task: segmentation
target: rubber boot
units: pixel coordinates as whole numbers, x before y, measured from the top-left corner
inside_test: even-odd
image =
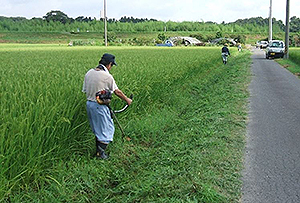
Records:
[[[96,158],[103,159],[107,159],[109,158],[107,154],[105,152],[106,148],[108,144],[105,144],[101,142],[96,139]]]

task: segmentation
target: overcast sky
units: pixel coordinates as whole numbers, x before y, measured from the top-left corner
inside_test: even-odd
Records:
[[[152,18],[164,21],[211,21],[219,23],[223,21],[228,22],[232,22],[238,19],[241,19],[260,16],[264,18],[268,17],[269,11],[270,0],[182,0],[111,0],[107,0],[107,17],[119,19],[123,16],[132,16],[136,18]],[[100,18],[100,11],[103,10],[103,0],[0,0],[0,16],[15,17],[19,16],[30,19],[33,17],[41,17],[51,10],[59,10],[65,13],[70,17],[75,18],[79,16],[92,17]],[[273,17],[280,20],[285,21],[286,0],[273,0]],[[300,0],[291,0],[291,4],[290,17],[295,16],[300,17]]]

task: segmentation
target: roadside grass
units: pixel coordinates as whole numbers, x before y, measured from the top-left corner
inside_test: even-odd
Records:
[[[241,194],[241,174],[247,111],[247,86],[250,81],[250,51],[239,53],[234,51],[227,66],[222,65],[219,48],[188,48],[170,49],[146,48],[72,49],[51,48],[45,51],[6,50],[2,56],[1,75],[13,73],[15,84],[15,91],[24,90],[26,94],[21,94],[22,105],[16,99],[17,109],[12,108],[2,99],[1,104],[4,109],[1,129],[12,129],[11,125],[25,127],[23,137],[19,129],[10,135],[8,130],[2,130],[0,140],[7,148],[0,148],[0,161],[7,165],[2,165],[0,193],[5,195],[0,200],[10,202],[192,202],[239,202]],[[101,52],[111,52],[117,56],[118,67],[112,71],[119,87],[127,93],[133,92],[135,96],[133,104],[128,111],[118,117],[130,141],[124,139],[116,125],[115,141],[109,146],[110,158],[107,162],[90,158],[94,152],[94,137],[90,132],[86,121],[84,96],[80,92],[84,73],[91,67]],[[18,118],[16,113],[26,105],[26,100],[30,108],[26,109],[27,113]],[[25,156],[22,164],[13,162],[21,151]],[[11,86],[6,86],[9,81],[2,77],[4,87],[12,91]],[[17,166],[15,175],[9,172],[12,168],[11,163]],[[17,142],[27,149],[20,148],[14,143],[16,138],[21,139]],[[115,101],[114,108],[122,107],[122,102]],[[7,94],[2,94],[7,99],[18,98],[15,93],[12,98]],[[7,116],[11,111],[15,112],[14,117]],[[40,85],[30,87],[31,82]],[[46,88],[46,97],[41,96]],[[19,63],[15,67],[11,60]],[[36,74],[36,70],[47,75]],[[43,125],[43,129],[39,129],[39,122]],[[34,59],[26,60],[32,54]],[[14,72],[13,67],[19,68]],[[13,123],[6,123],[7,119]],[[52,85],[43,86],[48,83]]]
[[[289,59],[276,59],[277,62],[285,68],[295,75],[299,77],[300,75],[300,49],[298,48],[291,48],[289,54]]]

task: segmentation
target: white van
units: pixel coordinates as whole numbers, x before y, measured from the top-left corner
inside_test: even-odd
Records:
[[[268,47],[266,49],[266,56],[267,60],[269,58],[280,58],[278,57],[282,58],[284,57],[285,45],[283,41],[277,40],[272,40],[271,42],[270,40]]]

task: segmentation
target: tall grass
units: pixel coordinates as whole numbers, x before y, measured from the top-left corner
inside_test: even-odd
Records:
[[[299,61],[300,53],[300,49],[298,48],[290,48],[289,53],[289,59],[277,59],[276,61],[292,73],[298,76],[299,78],[300,70],[300,59]]]
[[[221,65],[220,50],[215,48],[176,48],[172,49],[144,48],[73,48],[51,47],[18,49],[3,46],[0,50],[1,95],[0,168],[1,180],[0,193],[2,200],[15,201],[50,201],[54,199],[60,202],[138,202],[217,202],[238,201],[240,193],[239,173],[241,165],[245,119],[244,103],[247,97],[245,86],[249,74],[248,70],[249,52],[235,53],[228,66]],[[119,87],[127,94],[131,93],[135,95],[134,102],[128,111],[118,116],[130,141],[124,141],[116,126],[115,141],[108,147],[112,157],[106,162],[91,159],[90,155],[94,153],[94,141],[87,122],[85,110],[85,96],[80,92],[85,72],[95,66],[101,55],[107,51],[116,55],[118,66],[111,70]],[[115,98],[112,107],[117,109],[124,104]]]
[[[298,64],[299,66],[300,64],[300,49],[298,48],[292,48],[291,50],[290,48],[289,55],[290,60],[291,60]]]

